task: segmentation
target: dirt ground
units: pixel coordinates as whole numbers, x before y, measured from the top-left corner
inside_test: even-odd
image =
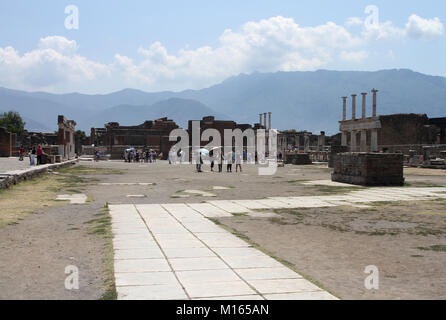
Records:
[[[343,299],[446,299],[446,201],[431,201],[427,202],[386,204],[367,209],[357,209],[346,207],[288,210],[276,210],[280,217],[270,219],[245,217],[223,218],[219,219],[220,223],[229,226],[272,254],[292,264],[295,270],[323,285],[324,288]],[[364,273],[365,268],[371,264],[379,268],[379,290],[365,290],[364,281],[368,274]]]
[[[32,214],[19,215],[0,229],[0,299],[98,299],[108,292],[104,282],[109,281],[110,258],[107,254],[107,240],[101,230],[107,225],[106,217],[98,214],[107,203],[171,203],[229,199],[261,199],[272,196],[294,196],[331,194],[349,192],[349,188],[306,186],[302,182],[313,180],[329,180],[331,171],[326,165],[288,166],[279,169],[275,176],[258,176],[257,167],[245,166],[242,173],[213,172],[205,165],[203,173],[196,173],[191,165],[172,166],[163,160],[153,164],[139,164],[109,161],[105,162],[82,162],[73,168],[61,172],[61,179],[68,174],[69,180],[51,191],[51,195],[71,193],[85,193],[90,200],[84,205],[46,203],[46,207],[36,207]],[[445,202],[428,202],[388,204],[384,203],[367,210],[344,207],[324,209],[301,210],[297,212],[277,211],[277,218],[258,218],[238,216],[220,219],[221,223],[232,227],[274,255],[293,264],[295,269],[312,279],[339,297],[346,299],[359,299],[446,298],[446,272],[444,267],[446,255],[442,246],[446,245]],[[411,169],[406,174],[407,184],[413,186],[446,185],[446,175],[441,171],[419,171]],[[373,292],[364,289],[364,267],[375,264],[380,270],[380,290]],[[80,272],[80,290],[68,291],[64,286],[66,265],[76,265]],[[187,193],[188,190],[206,191],[216,196],[210,197]],[[96,232],[91,232],[96,218],[103,224]],[[10,190],[8,196],[15,197],[14,190]],[[141,198],[127,197],[131,195],[145,196]],[[0,208],[5,205],[0,196]],[[8,206],[15,206],[9,199]],[[215,186],[227,188],[215,190]]]

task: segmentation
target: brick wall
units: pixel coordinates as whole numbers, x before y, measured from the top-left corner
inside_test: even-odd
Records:
[[[403,154],[369,153],[343,153],[337,155],[334,160],[334,172],[332,175],[332,181],[347,183],[356,185],[375,186],[399,186],[404,185],[403,168]]]
[[[13,156],[13,150],[15,147],[16,135],[8,132],[5,128],[1,127],[0,128],[0,157],[9,157]]]

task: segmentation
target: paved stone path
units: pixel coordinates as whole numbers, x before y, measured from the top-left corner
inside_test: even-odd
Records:
[[[12,157],[10,158],[0,158],[0,174],[4,174],[10,171],[13,171],[27,169],[31,167],[30,165],[29,158],[25,157],[23,161],[19,161],[18,158]]]
[[[109,205],[112,218],[113,242],[115,253],[115,276],[118,295],[118,299],[145,299],[149,300],[164,299],[241,299],[245,300],[266,299],[290,299],[294,300],[307,299],[336,299],[335,297],[306,280],[298,274],[207,219],[243,213],[261,215],[269,212],[253,212],[257,209],[328,207],[344,205],[358,206],[368,203],[386,201],[413,201],[446,198],[446,188],[368,188],[342,195],[305,197],[277,197],[259,200],[215,200],[204,203],[182,204]]]

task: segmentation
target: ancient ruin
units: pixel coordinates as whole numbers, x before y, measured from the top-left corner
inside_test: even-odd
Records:
[[[0,127],[0,157],[12,157],[14,154],[16,143],[16,134],[8,132],[5,127]]]
[[[373,108],[371,117],[366,117],[366,93],[362,93],[362,115],[360,119],[356,118],[356,95],[352,94],[352,116],[351,120],[347,120],[347,97],[343,97],[343,117],[340,123],[340,130],[342,134],[342,146],[349,149],[350,152],[344,153],[333,154],[332,164],[334,168],[332,176],[333,181],[358,185],[373,186],[400,186],[404,184],[403,169],[403,154],[399,153],[378,153],[379,147],[378,130],[382,129],[382,124],[377,114],[377,94],[378,90],[373,89]]]
[[[121,126],[118,122],[113,122],[105,124],[105,128],[91,128],[91,134],[90,141],[94,144],[94,148],[101,147],[106,147],[106,152],[111,155],[111,159],[122,159],[125,150],[132,147],[146,150],[150,149],[155,150],[158,154],[162,154],[162,159],[167,159],[169,151],[174,143],[169,141],[169,136],[172,130],[179,128],[175,122],[166,117],[152,121],[145,121],[143,124],[135,126]]]
[[[59,143],[58,151],[58,155],[61,156],[62,160],[68,160],[72,159],[76,157],[75,150],[75,140],[74,138],[76,122],[72,120],[68,120],[62,115],[58,115],[58,145]]]

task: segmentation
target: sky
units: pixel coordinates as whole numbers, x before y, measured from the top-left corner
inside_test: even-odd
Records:
[[[93,94],[110,92],[130,88],[152,91],[199,89],[211,86],[242,73],[289,71],[311,71],[320,69],[373,71],[383,69],[406,68],[432,75],[446,76],[446,41],[445,36],[446,2],[435,0],[403,0],[381,1],[343,0],[339,1],[303,0],[208,0],[166,1],[46,0],[2,0],[0,4],[0,86],[19,90],[61,93],[76,92]]]

